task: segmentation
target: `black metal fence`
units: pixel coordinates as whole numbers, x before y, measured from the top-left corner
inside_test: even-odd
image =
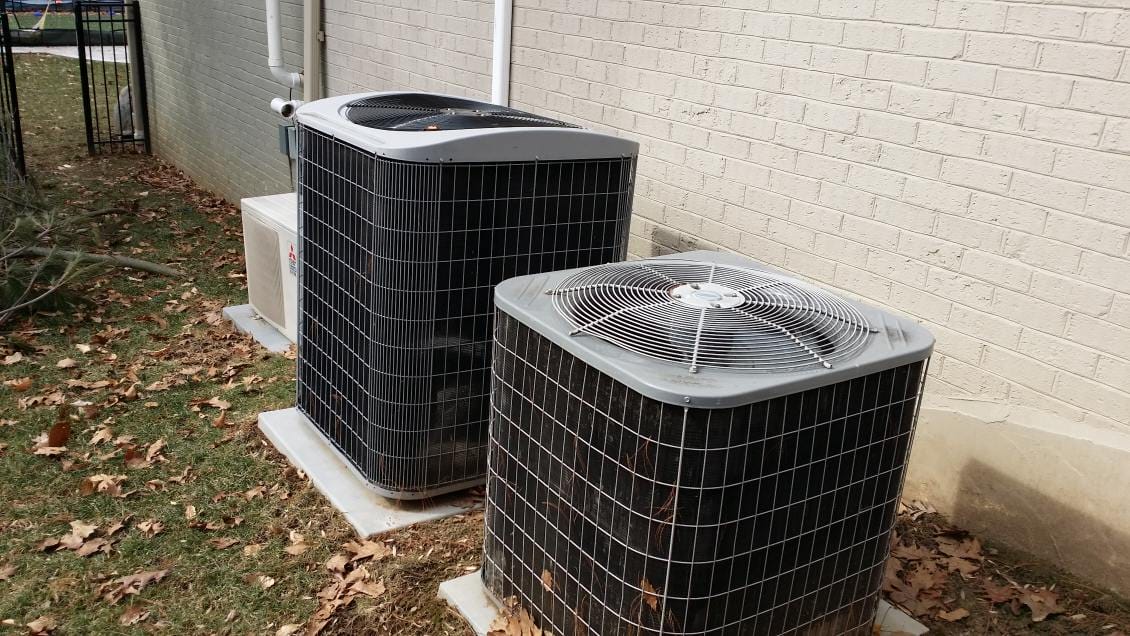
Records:
[[[91,154],[119,151],[150,152],[150,137],[139,2],[76,1],[74,5],[75,24],[80,62],[82,90],[88,149]],[[124,47],[113,44],[125,41]]]
[[[22,181],[26,175],[25,158],[17,92],[15,71],[12,47],[13,43],[8,16],[5,12],[0,19],[0,29],[2,29],[2,42],[0,42],[0,66],[3,74],[0,80],[0,147],[4,155],[0,178],[3,182]]]

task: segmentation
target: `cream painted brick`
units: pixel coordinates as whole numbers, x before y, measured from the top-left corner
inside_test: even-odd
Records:
[[[877,200],[874,216],[874,220],[894,226],[925,234],[931,232],[935,223],[937,213],[923,208],[887,199],[881,198]]]
[[[1055,368],[1041,363],[1032,358],[993,346],[987,346],[981,362],[981,367],[990,372],[1033,389],[1044,392],[1051,392],[1057,374]]]
[[[1054,304],[1037,299],[1026,293],[1019,293],[1001,288],[995,291],[993,303],[990,310],[1003,318],[1011,320],[1020,325],[1029,327],[1053,334],[1061,334],[1067,324],[1070,313]]]
[[[1130,193],[1130,180],[1126,179],[1130,171],[1130,156],[1120,155],[1070,147],[1061,147],[1056,154],[1053,175],[1072,180],[1110,188]]]
[[[941,0],[938,7],[938,12],[935,26],[944,28],[965,29],[977,31],[1003,31],[1005,24],[1007,7],[1005,3],[999,2],[976,2],[960,0]]]
[[[842,234],[845,238],[889,251],[897,251],[899,244],[900,232],[897,228],[861,217],[848,215],[843,218]]]
[[[1130,117],[1130,84],[1096,80],[1080,79],[1076,81],[1071,97],[1070,103],[1072,107],[1090,111],[1126,117]]]
[[[925,289],[929,292],[936,295],[970,307],[984,309],[988,308],[991,302],[994,288],[991,284],[948,270],[933,267],[928,274]]]
[[[889,304],[900,311],[931,322],[944,324],[948,317],[952,303],[946,300],[925,292],[920,289],[898,284],[894,284],[892,288]],[[952,351],[945,349],[944,346],[937,347],[950,355],[955,355]]]
[[[968,251],[963,261],[961,269],[962,273],[1014,290],[1025,291],[1029,289],[1032,277],[1032,269],[1009,259],[977,251]]]
[[[955,271],[959,269],[963,255],[965,251],[961,246],[929,236],[906,232],[902,232],[900,236],[898,251],[903,254],[942,268]]]
[[[869,163],[877,163],[882,145],[876,141],[856,136],[852,136],[835,133],[828,133],[825,138],[824,154],[844,160]]]
[[[825,132],[808,126],[786,122],[777,122],[773,142],[785,147],[812,152],[819,152],[823,148]]]
[[[1020,129],[1025,113],[1025,104],[1001,100],[972,97],[958,95],[955,100],[951,122],[974,128],[1005,132],[1012,132]]]
[[[818,12],[819,0],[770,0],[770,9],[777,12],[805,14],[814,14]]]
[[[740,248],[740,233],[730,226],[710,220],[704,220],[703,225],[701,230],[703,239],[722,247],[732,250],[736,250]]]
[[[1022,333],[1018,347],[1018,351],[1038,360],[1043,360],[1067,371],[1087,377],[1094,375],[1099,361],[1099,355],[1091,349],[1081,347],[1065,339],[1033,330],[1027,329]]]
[[[1047,210],[1034,205],[1016,201],[1009,198],[982,193],[973,193],[969,210],[969,218],[1034,234],[1042,234],[1047,216]]]
[[[965,33],[960,31],[932,29],[904,28],[901,52],[910,55],[953,59],[961,56],[965,47]]]
[[[797,151],[771,143],[756,141],[751,141],[750,152],[750,159],[765,166],[790,171],[795,170]]]
[[[933,323],[929,328],[936,341],[936,350],[949,357],[955,358],[964,362],[975,365],[979,364],[985,344],[973,337],[946,328]]]
[[[1015,349],[1023,332],[1023,328],[1015,323],[988,312],[958,305],[954,305],[951,311],[947,326],[958,331],[1006,348]]]
[[[736,204],[742,204],[745,198],[746,188],[743,184],[738,183],[722,178],[708,176],[704,178],[704,187],[703,192],[706,196],[729,203]],[[712,215],[704,212],[704,215],[714,218]]]
[[[931,60],[928,67],[925,85],[929,88],[965,93],[991,95],[995,86],[997,68],[988,65],[968,63],[963,61]]]
[[[936,154],[894,144],[883,144],[878,165],[888,169],[928,178],[937,178],[940,173],[942,158]]]
[[[1072,88],[1076,81],[1071,78],[1053,74],[1001,69],[997,75],[997,82],[994,95],[1001,98],[1053,106],[1058,106],[1067,104],[1072,95]]]
[[[1085,11],[1074,8],[1021,5],[1015,4],[1009,6],[1005,26],[1006,31],[1016,33],[1039,36],[1069,38],[1078,38],[1082,33],[1084,20],[1086,15]]]
[[[970,32],[967,37],[967,44],[964,59],[977,62],[1023,68],[1030,68],[1035,65],[1038,51],[1038,44],[1036,40],[1010,35],[1004,35]]]
[[[1036,270],[1033,275],[1030,291],[1034,296],[1078,312],[1096,316],[1105,315],[1113,303],[1113,292],[1078,280]]]
[[[989,133],[986,138],[982,153],[984,158],[996,163],[1044,174],[1051,172],[1055,157],[1056,146],[1045,142],[1032,140],[1012,135]]]
[[[762,262],[779,267],[783,265],[785,260],[785,249],[782,245],[763,237],[752,234],[745,233],[741,235],[740,244],[740,249],[743,253],[750,254],[756,254],[758,259]]]
[[[1088,190],[1086,186],[1066,181],[1062,179],[1041,176],[1029,173],[1019,172],[1014,175],[1009,193],[1012,197],[1063,211],[1081,213],[1084,208]]]
[[[837,268],[833,282],[836,287],[861,296],[879,301],[886,301],[889,297],[892,284],[890,280],[864,270],[842,264]]]
[[[1005,231],[999,227],[989,224],[961,217],[945,214],[938,217],[933,234],[939,238],[972,248],[990,253],[1001,253],[1005,235]]]
[[[1105,416],[1120,420],[1124,420],[1130,411],[1130,394],[1107,386],[1097,382],[1069,374],[1061,374],[1057,382],[1053,395],[1068,402]]]
[[[769,219],[768,238],[783,244],[787,247],[791,247],[811,252],[815,242],[815,232],[807,228],[776,218]]]
[[[873,16],[875,7],[875,0],[820,0],[818,11],[821,16],[841,18],[860,19],[866,19]]]
[[[1089,14],[1086,19],[1083,36],[1085,40],[1102,43],[1126,46],[1130,46],[1130,12],[1124,11],[1111,11],[1093,12]]]
[[[763,93],[758,98],[756,112],[761,115],[790,121],[799,122],[803,119],[803,113],[807,102],[803,99],[788,95],[778,95]]]
[[[1028,106],[1023,122],[1023,130],[1030,135],[1044,139],[1078,145],[1094,146],[1098,144],[1106,121],[1106,117],[1087,114],[1072,110],[1032,106]]]
[[[1010,385],[1009,402],[1018,405],[1043,411],[1070,422],[1076,422],[1083,421],[1085,417],[1085,411],[1081,409],[1054,398],[1044,393],[1038,392],[1019,385]]]
[[[850,164],[846,162],[816,154],[800,153],[797,159],[796,170],[798,174],[824,181],[839,182],[845,182]]]
[[[917,85],[923,85],[925,78],[928,61],[903,55],[879,53],[873,53],[869,56],[866,74],[868,78],[893,81]]]
[[[746,35],[727,34],[721,35],[720,46],[721,53],[727,57],[750,61],[757,61],[764,58],[765,39]],[[699,58],[699,63],[715,62],[710,58]]]
[[[943,120],[948,118],[952,112],[955,96],[951,93],[905,86],[895,84],[892,88],[890,103],[888,108],[891,112],[928,120]]]
[[[763,61],[770,64],[797,67],[808,67],[811,61],[813,50],[812,45],[787,41],[773,40],[766,40],[764,47]]]
[[[794,174],[777,171],[772,171],[769,188],[773,191],[791,198],[811,202],[818,200],[821,181]]]
[[[791,95],[825,101],[830,100],[832,80],[834,76],[830,74],[786,68],[782,72],[782,90]]]
[[[907,177],[895,171],[855,163],[851,168],[846,182],[855,188],[895,199],[900,198],[904,189]]]
[[[726,206],[724,210],[723,221],[728,225],[741,230],[762,236],[768,235],[769,216],[757,212],[749,209],[742,208],[738,206]]]
[[[860,190],[832,183],[826,183],[822,186],[819,198],[820,203],[829,207],[854,215],[866,217],[872,216],[876,199],[874,195]]]
[[[964,215],[969,205],[970,193],[967,189],[929,180],[914,178],[910,178],[907,182],[903,198],[906,202],[933,210],[949,214]]]
[[[857,129],[858,113],[856,109],[817,102],[812,102],[807,105],[804,116],[804,122],[813,127],[840,132],[852,133]]]
[[[844,263],[865,265],[869,248],[865,244],[843,238],[837,235],[826,233],[818,233],[816,237],[815,249],[818,254],[836,254],[840,262],[840,268],[850,267]],[[889,281],[886,288],[889,292]]]
[[[914,286],[924,286],[928,270],[926,265],[911,258],[877,249],[871,249],[868,256],[867,269],[875,273],[895,281]]]
[[[1130,330],[1103,320],[1081,315],[1073,315],[1064,334],[1068,339],[1083,345],[1088,346],[1126,360],[1130,360]]]
[[[980,156],[985,137],[983,133],[978,131],[941,123],[922,121],[918,126],[918,133],[915,145],[922,149],[932,151],[942,155],[955,155],[967,157],[976,157]]]
[[[785,268],[811,280],[831,280],[834,276],[837,263],[833,260],[821,257],[802,250],[786,249]]]
[[[786,15],[768,14],[751,11],[746,13],[742,27],[742,32],[750,35],[780,39],[787,39],[791,22],[791,16]]]
[[[1108,122],[1100,146],[1101,149],[1124,153],[1130,153],[1130,119],[1118,118],[1111,117]]]
[[[1130,294],[1130,259],[1123,257],[1112,257],[1088,251],[1082,254],[1082,261],[1080,269],[1080,273],[1085,280],[1107,288]]]
[[[858,129],[858,134],[867,137],[907,145],[913,144],[918,135],[918,121],[908,117],[881,113],[864,111],[860,113],[860,117]]]
[[[1042,43],[1037,68],[1046,71],[1089,76],[1110,79],[1117,77],[1124,55],[1124,49],[1096,45],[1049,41]]]
[[[941,179],[946,182],[975,189],[999,193],[1007,192],[1012,171],[989,163],[949,157],[942,162]]]
[[[842,45],[849,48],[865,50],[890,51],[897,51],[901,45],[902,35],[902,28],[891,25],[874,22],[853,21],[845,24]]]
[[[1077,274],[1079,270],[1083,252],[1081,248],[1038,236],[1017,232],[1009,232],[1005,239],[1003,254],[1007,256],[1036,267],[1065,274]]]
[[[1106,318],[1113,323],[1121,326],[1130,328],[1130,296],[1116,294],[1114,303],[1110,312]]]
[[[996,376],[953,358],[945,358],[940,377],[943,381],[971,394],[984,398],[1003,398],[1007,396],[1009,387],[1007,382]]]
[[[737,112],[731,117],[731,128],[734,133],[750,138],[765,141],[770,140],[774,138],[777,122],[768,118]]]
[[[745,205],[749,208],[766,215],[781,218],[787,218],[792,201],[791,199],[762,189],[752,187],[747,189]]]
[[[790,34],[790,39],[794,41],[823,44],[839,44],[843,37],[844,23],[841,21],[795,16],[792,20]]]
[[[1103,356],[1097,363],[1097,369],[1095,375],[1095,379],[1109,386],[1117,388],[1125,389],[1130,386],[1130,363]]]
[[[1092,188],[1087,195],[1085,214],[1089,217],[1119,225],[1130,226],[1130,194],[1104,189]]]
[[[865,76],[868,52],[829,46],[813,46],[811,62],[811,67],[826,72],[857,76]]]
[[[874,17],[878,20],[885,22],[922,25],[932,25],[936,17],[938,0],[876,0]]]
[[[869,109],[886,109],[889,101],[890,91],[890,83],[865,80],[852,77],[837,76],[832,80],[831,93],[831,99],[838,102]]]
[[[828,208],[799,201],[793,201],[790,207],[788,219],[792,223],[816,230],[822,233],[836,233],[840,232],[845,214]]]

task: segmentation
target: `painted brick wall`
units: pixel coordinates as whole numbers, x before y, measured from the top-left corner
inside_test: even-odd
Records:
[[[643,256],[695,248],[730,249],[926,320],[939,340],[930,380],[933,391],[983,396],[1053,411],[1071,420],[1124,429],[1130,420],[1130,0],[1045,0],[1039,4],[994,0],[700,0],[694,3],[611,0],[518,0],[515,15],[512,95],[515,106],[635,137],[643,145],[631,252]]]
[[[324,13],[326,40],[326,83],[329,94],[335,95],[374,90],[418,90],[484,98],[490,95],[491,48],[493,5],[492,0],[325,0]]]
[[[281,86],[271,78],[266,65],[265,13],[263,0],[141,0],[150,107],[155,152],[184,170],[201,184],[233,201],[246,196],[292,191],[288,159],[278,152],[277,118],[269,109],[270,98],[283,94]],[[285,63],[296,69],[302,66],[302,0],[282,0]]]

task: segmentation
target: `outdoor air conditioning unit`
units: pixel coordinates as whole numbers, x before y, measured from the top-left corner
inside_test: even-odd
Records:
[[[300,225],[300,327],[297,406],[336,447],[375,491],[391,498],[417,499],[480,484],[485,480],[494,286],[517,275],[620,261],[626,252],[638,144],[520,111],[454,97],[414,93],[383,93],[332,98],[308,104],[298,109]]]
[[[243,199],[241,203],[249,302],[257,314],[293,342],[297,342],[297,198],[295,193]]]
[[[483,581],[497,599],[515,598],[550,634],[723,634],[870,634],[917,413],[918,399],[934,338],[914,323],[841,298],[738,257],[708,251],[517,278],[498,286]]]

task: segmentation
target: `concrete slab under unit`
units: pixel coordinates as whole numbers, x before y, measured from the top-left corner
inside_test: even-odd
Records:
[[[293,344],[290,340],[271,324],[260,317],[250,304],[225,307],[222,312],[223,316],[232,322],[237,330],[250,335],[265,348],[272,352],[279,353],[287,351]]]
[[[439,587],[438,596],[458,612],[471,627],[476,636],[485,636],[500,607],[482,583],[479,570],[468,574],[442,583]],[[880,599],[876,620],[879,629],[876,633],[882,636],[920,636],[929,632],[927,628],[920,623],[885,601]]]
[[[420,501],[396,501],[377,495],[328,441],[316,430],[311,422],[295,408],[260,413],[258,420],[260,429],[277,449],[297,468],[305,472],[315,486],[345,518],[361,538],[381,534],[416,524],[467,512],[481,506],[481,499],[464,493],[454,493]]]

